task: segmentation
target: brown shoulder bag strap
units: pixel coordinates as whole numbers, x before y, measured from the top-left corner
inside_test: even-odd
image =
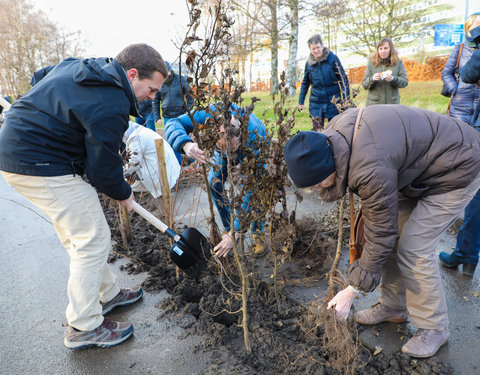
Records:
[[[459,64],[461,57],[463,49],[464,43],[461,43],[459,48],[459,52],[458,52],[456,64],[455,69],[459,68]],[[447,109],[447,115],[449,114],[451,103],[453,98],[453,94],[452,96],[451,94]],[[458,81],[457,82],[458,84]]]
[[[350,207],[350,222],[351,226],[350,231],[350,239],[349,243],[350,253],[350,264],[358,257],[356,246],[354,226],[355,226],[354,203],[353,192],[349,189]],[[360,121],[364,108],[360,108],[356,118],[356,122],[355,122],[352,140],[351,146],[351,150],[353,150],[353,144],[355,140],[357,133]]]

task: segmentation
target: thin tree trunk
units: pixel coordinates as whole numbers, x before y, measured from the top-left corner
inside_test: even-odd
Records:
[[[298,46],[298,29],[299,31],[298,22],[298,0],[289,0],[289,4],[291,15],[291,33],[289,39],[289,55],[287,65],[287,76],[288,96],[292,97],[295,96],[296,88],[296,62]]]
[[[270,30],[271,40],[271,94],[278,94],[278,59],[279,37],[278,25],[277,10],[277,0],[272,0],[270,6],[271,16],[271,32]]]

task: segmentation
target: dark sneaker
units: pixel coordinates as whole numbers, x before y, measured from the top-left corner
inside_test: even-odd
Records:
[[[380,303],[376,303],[369,308],[358,312],[354,314],[354,319],[357,323],[365,325],[374,325],[383,322],[388,322],[399,323],[407,321],[408,317],[408,310],[398,310],[392,309]]]
[[[132,335],[134,330],[132,324],[128,322],[121,322],[111,321],[105,318],[102,324],[94,330],[88,331],[80,331],[69,325],[68,325],[66,329],[64,342],[65,346],[71,349],[80,349],[90,347],[111,347],[119,344],[126,340]]]
[[[116,307],[129,305],[139,300],[143,295],[143,290],[140,286],[136,286],[132,288],[122,289],[120,291],[112,300],[105,303],[101,303],[102,307],[102,314],[105,315],[112,311]]]
[[[409,355],[413,357],[422,358],[427,358],[433,356],[439,349],[443,345],[448,341],[449,336],[449,332],[448,327],[444,329],[419,329],[415,334],[402,348],[402,352]]]

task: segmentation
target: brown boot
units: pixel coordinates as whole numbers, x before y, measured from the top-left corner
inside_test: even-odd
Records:
[[[357,323],[367,325],[374,325],[382,322],[386,322],[401,323],[407,321],[408,317],[408,310],[398,310],[392,309],[378,302],[370,307],[369,309],[362,310],[354,314],[354,319]]]
[[[266,254],[267,250],[267,247],[265,239],[265,233],[257,234],[256,233],[252,235],[252,236],[254,244],[254,248],[252,256],[256,258],[262,257]]]
[[[443,345],[448,341],[449,336],[449,332],[448,327],[444,329],[419,329],[415,334],[402,348],[402,352],[409,355],[413,357],[422,358],[427,358],[433,356],[439,349]]]

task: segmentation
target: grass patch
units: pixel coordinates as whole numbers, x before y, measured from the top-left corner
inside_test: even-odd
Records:
[[[430,81],[428,82],[411,82],[406,88],[400,89],[401,104],[427,109],[436,112],[445,114],[449,99],[440,95],[443,83],[442,81]],[[255,96],[261,100],[255,104],[254,114],[258,116],[263,121],[270,124],[276,121],[273,111],[273,103],[272,98],[268,92],[251,92],[242,94],[244,100],[243,105],[246,106],[250,104],[250,99]],[[311,130],[311,122],[308,110],[309,94],[305,101],[306,108],[301,112],[295,112],[296,124],[294,130]],[[360,87],[360,91],[355,100],[356,106],[363,107],[365,103],[367,94],[366,90]],[[286,105],[289,109],[298,107],[298,98],[300,90],[297,90],[296,97],[288,98]],[[360,84],[354,84],[352,88],[359,88]],[[276,95],[276,101],[280,97]]]

